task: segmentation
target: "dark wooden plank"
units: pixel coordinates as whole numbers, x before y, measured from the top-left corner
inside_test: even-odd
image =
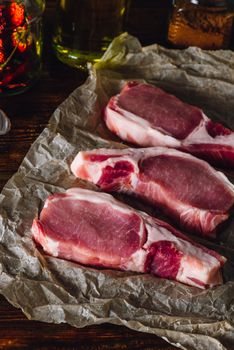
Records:
[[[20,349],[24,348],[31,349],[56,349],[103,350],[111,349],[120,350],[126,349],[139,350],[172,350],[176,348],[167,343],[163,340],[155,336],[144,333],[140,333],[121,326],[106,324],[95,326],[89,326],[84,328],[78,329],[65,324],[61,324],[57,325],[27,320],[20,310],[13,307],[2,297],[0,297],[0,349]]]

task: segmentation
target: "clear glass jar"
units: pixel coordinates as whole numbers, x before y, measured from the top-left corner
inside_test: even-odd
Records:
[[[17,94],[22,92],[29,88],[39,77],[41,69],[42,33],[42,16],[45,4],[43,0],[19,0],[15,1],[11,0],[0,0],[0,94]]]
[[[196,46],[205,49],[227,49],[230,44],[233,20],[233,11],[228,6],[227,2],[222,0],[175,0],[174,3],[172,13],[169,24],[168,35],[168,39],[169,43],[178,48],[184,48],[190,46]]]
[[[120,34],[123,30],[124,19],[126,7],[128,0],[59,0],[56,12],[55,26],[53,38],[53,45],[55,53],[58,59],[64,63],[74,67],[85,69],[87,62],[97,62],[103,54],[114,37]]]

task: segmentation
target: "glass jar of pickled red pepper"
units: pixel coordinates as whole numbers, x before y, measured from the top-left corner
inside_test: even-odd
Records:
[[[196,46],[205,49],[227,49],[230,44],[232,29],[234,12],[228,5],[227,1],[221,0],[174,0],[174,2],[168,30],[168,39],[169,43],[178,48],[184,48],[190,46]]]
[[[15,94],[23,92],[31,86],[39,77],[41,69],[42,33],[42,16],[44,9],[44,0],[0,0],[0,96],[4,94]]]

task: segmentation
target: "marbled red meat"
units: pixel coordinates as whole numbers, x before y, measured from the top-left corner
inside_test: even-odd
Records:
[[[158,88],[148,84],[134,82],[130,82],[125,85],[120,94],[112,97],[105,109],[104,117],[107,127],[114,133],[124,140],[144,147],[157,146],[165,146],[179,149],[193,154],[214,164],[234,168],[234,132],[220,124],[212,122],[203,112],[201,109],[183,102],[174,96],[165,92]]]
[[[234,187],[222,173],[215,170],[207,163],[190,155],[177,150],[160,147],[153,148],[114,150],[102,149],[83,152],[79,152],[77,156],[72,163],[71,168],[74,175],[81,178],[92,182],[105,191],[117,191],[136,195],[146,201],[162,210],[165,214],[169,216],[179,224],[181,228],[193,232],[197,232],[209,236],[215,235],[217,226],[228,218],[230,210],[234,202]]]
[[[108,267],[117,269],[151,273],[157,276],[175,280],[194,286],[204,288],[213,286],[222,283],[220,269],[226,259],[217,253],[193,242],[167,223],[151,217],[143,212],[139,212],[116,200],[110,195],[77,188],[73,188],[62,194],[51,195],[46,201],[39,218],[33,221],[32,232],[35,241],[43,247],[44,251],[53,256],[89,265]]]

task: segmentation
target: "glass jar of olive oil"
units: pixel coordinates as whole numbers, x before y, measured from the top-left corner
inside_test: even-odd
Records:
[[[87,62],[94,62],[98,61],[107,48],[112,39],[123,31],[123,26],[127,0],[59,0],[57,7],[54,32],[53,37],[53,45],[57,58],[64,63],[74,67],[82,68],[86,68]]]

